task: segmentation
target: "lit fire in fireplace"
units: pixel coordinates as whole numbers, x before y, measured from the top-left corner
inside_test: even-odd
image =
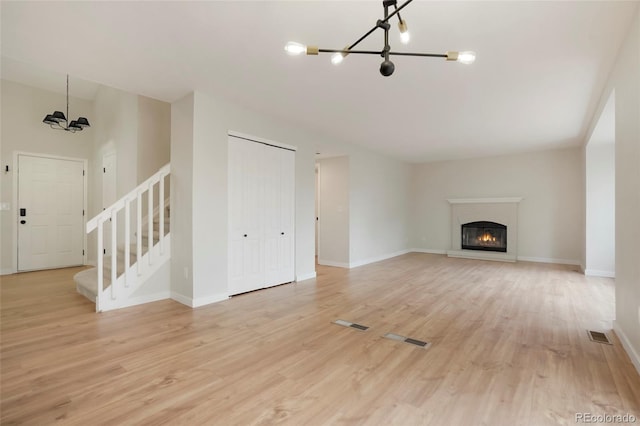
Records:
[[[496,237],[487,232],[485,232],[485,233],[477,238],[478,242],[485,243],[495,243],[496,241]]]

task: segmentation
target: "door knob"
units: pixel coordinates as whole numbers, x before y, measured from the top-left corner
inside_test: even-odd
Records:
[[[21,220],[20,223],[22,224],[26,224],[26,220]]]

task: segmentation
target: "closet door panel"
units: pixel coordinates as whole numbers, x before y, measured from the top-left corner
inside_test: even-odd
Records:
[[[262,219],[263,189],[262,181],[263,170],[262,159],[263,151],[261,145],[247,141],[242,141],[248,145],[246,163],[247,165],[245,195],[243,202],[244,206],[244,227],[243,236],[244,242],[245,284],[244,291],[250,291],[262,288],[264,279],[264,244]]]
[[[229,294],[236,294],[242,292],[245,286],[244,245],[245,241],[243,237],[244,231],[245,216],[244,201],[245,195],[244,193],[246,185],[247,153],[248,147],[240,141],[233,138],[229,138],[228,151],[228,191],[229,213],[228,224],[229,222],[229,243],[228,247],[229,265],[228,269],[229,283]]]
[[[265,227],[264,231],[265,241],[265,287],[280,284],[278,273],[280,263],[281,263],[279,246],[281,238],[280,209],[282,185],[279,171],[280,165],[280,153],[281,149],[272,147],[265,146],[263,158],[264,171],[263,180],[265,192],[264,203],[264,223]]]
[[[279,277],[278,281],[283,282],[290,282],[295,280],[295,267],[294,263],[295,255],[294,251],[295,243],[295,152],[287,150],[281,150],[280,157],[280,173],[281,191],[280,195],[281,199],[280,204],[281,236],[279,247],[280,256]]]
[[[270,195],[268,202],[270,214],[268,232],[268,249],[266,269],[266,285],[270,286],[294,281],[294,254],[293,250],[294,238],[294,182],[295,152],[287,150],[274,148],[269,157],[269,179],[264,181],[269,183],[270,187],[267,191]]]
[[[260,145],[237,138],[229,138],[229,145],[229,294],[236,294],[262,288],[264,279],[264,243],[262,233],[261,205],[263,196],[261,155],[262,151]]]

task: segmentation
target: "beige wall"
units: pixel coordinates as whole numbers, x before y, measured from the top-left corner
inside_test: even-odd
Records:
[[[350,263],[352,267],[397,255],[409,249],[409,214],[411,201],[410,188],[411,165],[369,151],[364,151],[350,157],[350,178],[349,182],[350,200],[349,212],[350,216]]]
[[[409,166],[401,162],[383,157],[343,141],[338,141],[285,120],[197,92],[193,96],[193,132],[191,136],[172,128],[172,165],[175,179],[188,173],[193,181],[191,194],[193,198],[192,203],[182,203],[178,206],[184,215],[191,218],[191,222],[176,221],[178,228],[172,227],[172,239],[179,238],[192,249],[192,278],[185,278],[181,271],[190,265],[172,261],[172,287],[186,293],[175,297],[186,303],[199,304],[214,301],[228,293],[227,284],[227,135],[229,130],[296,146],[296,176],[295,205],[296,225],[295,262],[297,279],[315,276],[315,232],[315,152],[340,150],[359,166],[356,173],[350,168],[350,194],[353,187],[351,180],[355,175],[358,180],[357,188],[365,198],[356,201],[350,196],[349,207],[352,218],[354,205],[362,212],[358,218],[362,223],[357,233],[351,234],[349,243],[364,246],[373,240],[376,247],[364,254],[373,257],[385,256],[399,249],[395,237],[388,240],[379,236],[381,221],[406,222],[406,206],[379,209],[379,205],[396,202],[401,199],[396,194],[405,192],[407,180],[399,179],[400,170],[409,175]],[[184,161],[176,162],[174,155],[177,149],[186,149]],[[182,100],[173,104],[172,113],[186,108]],[[383,188],[379,188],[379,181],[389,181]],[[365,170],[367,164],[373,164],[373,169]],[[176,125],[176,117],[172,117],[172,126]],[[191,295],[186,292],[191,287]]]
[[[579,264],[582,256],[582,170],[580,150],[576,148],[536,152],[524,154],[453,161],[429,163],[414,166],[412,176],[412,195],[413,199],[412,218],[413,239],[411,243],[414,248],[442,252],[451,249],[451,216],[448,198],[525,197],[518,207],[518,256],[539,261],[552,261]]]
[[[192,94],[171,104],[171,165],[172,169],[171,178],[171,245],[172,252],[170,274],[171,272],[171,291],[173,297],[186,300],[179,300],[187,305],[193,297],[193,260],[192,256],[193,242],[192,210],[193,196],[193,175],[192,171],[193,159],[193,144],[194,96]]]
[[[59,109],[66,113],[66,96],[5,80],[0,80],[1,99],[0,162],[2,167],[0,171],[0,201],[10,203],[10,211],[0,211],[0,273],[8,273],[15,272],[16,244],[14,237],[16,222],[16,207],[13,202],[13,192],[14,180],[17,176],[12,155],[17,151],[86,159],[91,159],[94,131],[93,127],[88,128],[75,134],[50,128],[42,122],[45,115]],[[70,115],[74,119],[78,116],[85,116],[93,126],[95,121],[93,115],[93,102],[70,97]],[[10,166],[10,171],[5,173],[5,165]],[[89,177],[94,172],[89,164]],[[89,202],[92,196],[89,190]]]
[[[615,145],[611,143],[586,147],[586,197],[585,274],[590,275],[611,277],[615,276]]]
[[[640,177],[640,5],[636,13],[630,32],[619,54],[608,85],[608,92],[615,89],[615,131],[616,135],[615,154],[615,162],[616,166],[615,179],[616,188],[615,193],[616,265],[616,319],[614,327],[635,364],[636,368],[640,373],[640,243]],[[604,101],[608,98],[609,93],[605,92]]]
[[[141,183],[155,173],[163,166],[169,162],[170,158],[171,124],[171,104],[142,96],[138,96],[138,139],[137,162],[137,183]]]
[[[343,156],[318,161],[319,179],[319,250],[318,263],[325,265],[345,267],[349,267],[349,235],[350,231],[349,212],[349,199],[350,195],[349,186],[349,157]]]

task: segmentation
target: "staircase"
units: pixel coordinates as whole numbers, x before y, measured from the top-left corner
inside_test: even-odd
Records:
[[[140,298],[135,296],[154,276],[170,260],[170,224],[169,193],[164,190],[169,188],[170,167],[168,163],[152,176],[129,193],[117,201],[87,223],[87,235],[96,232],[97,267],[78,272],[74,277],[77,291],[95,303],[98,312],[111,310],[142,303]]]

